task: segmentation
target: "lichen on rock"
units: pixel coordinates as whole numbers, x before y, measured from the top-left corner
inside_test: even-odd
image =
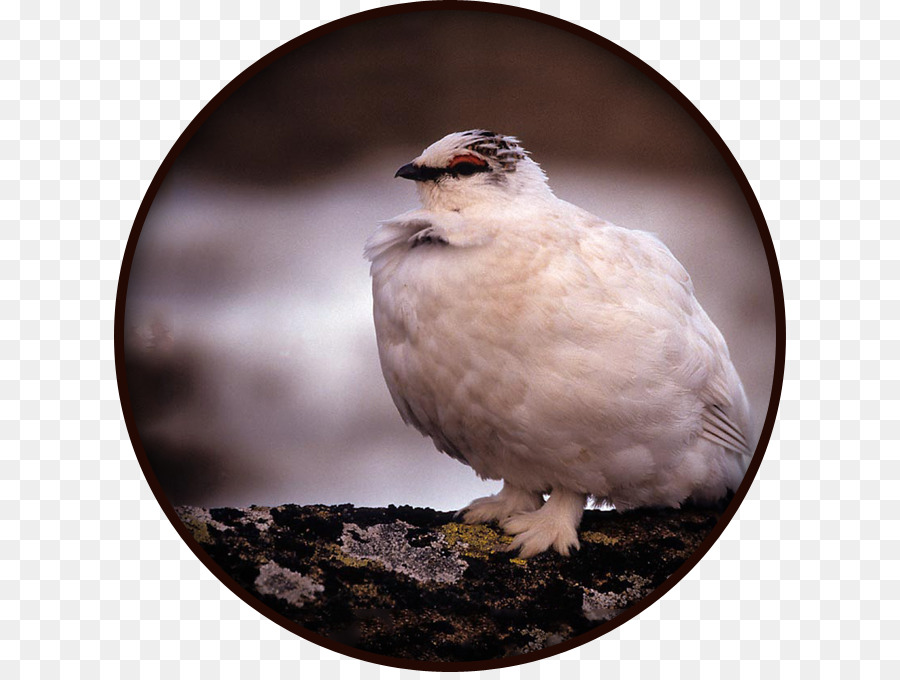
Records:
[[[508,657],[545,648],[586,632],[642,601],[689,557],[714,526],[722,509],[678,509],[619,512],[588,510],[581,525],[582,549],[567,558],[549,552],[524,560],[505,550],[511,540],[495,525],[467,525],[456,522],[452,513],[412,507],[358,508],[352,506],[286,505],[272,508],[176,508],[184,524],[202,548],[240,586],[271,609],[302,627],[354,648],[391,657],[429,661],[475,661]]]
[[[610,620],[622,612],[631,604],[645,597],[652,589],[648,580],[639,576],[633,576],[627,581],[631,584],[620,592],[611,591],[601,592],[592,588],[586,588],[584,594],[582,608],[585,617],[590,621],[600,622]]]
[[[364,529],[353,523],[346,524],[341,535],[341,549],[351,557],[376,561],[389,570],[409,576],[421,582],[456,583],[466,570],[467,563],[446,550],[446,543],[440,533],[427,538],[424,545],[414,545],[408,533],[413,527],[405,522],[399,521],[391,523],[375,525]]]
[[[294,606],[302,606],[314,600],[318,594],[324,592],[324,587],[309,577],[285,568],[274,562],[268,562],[260,568],[259,573],[254,582],[255,590],[264,595],[272,595],[281,599]]]

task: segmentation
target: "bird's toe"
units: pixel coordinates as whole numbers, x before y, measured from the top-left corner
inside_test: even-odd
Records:
[[[523,558],[529,558],[546,551],[552,548],[561,555],[568,556],[573,549],[577,550],[580,546],[575,526],[557,521],[554,517],[541,516],[539,512],[517,514],[509,518],[502,523],[502,527],[506,532],[515,536],[514,540],[510,543],[507,549],[511,551],[518,550],[519,556]]]
[[[488,496],[475,499],[466,506],[457,512],[454,517],[467,524],[472,524],[487,523],[493,521],[498,521],[505,518],[505,510],[495,496]]]
[[[475,499],[464,508],[457,512],[454,517],[464,523],[471,524],[487,523],[496,521],[502,524],[515,514],[537,510],[541,505],[543,501],[541,494],[522,491],[506,485],[498,494]]]

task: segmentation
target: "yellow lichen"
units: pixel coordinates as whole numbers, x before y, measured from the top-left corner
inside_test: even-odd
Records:
[[[209,545],[215,544],[215,538],[210,532],[210,526],[221,532],[228,532],[233,529],[223,524],[212,519],[209,510],[202,508],[197,508],[186,506],[177,509],[180,520],[198,542]]]
[[[210,534],[208,526],[206,522],[188,517],[181,517],[183,524],[188,528],[195,539],[202,544],[212,545],[215,541]]]
[[[608,546],[618,544],[620,539],[615,537],[611,537],[601,532],[593,531],[582,532],[581,537],[584,541],[592,543],[597,543]]]
[[[452,522],[439,528],[443,535],[448,547],[460,546],[456,549],[462,555],[479,559],[483,559],[503,549],[513,541],[511,537],[488,525],[483,524],[471,525]],[[524,559],[511,557],[510,562],[517,565],[526,565],[527,563]]]
[[[327,544],[324,548],[329,558],[338,561],[347,566],[359,568],[367,568],[373,565],[373,561],[365,558],[358,558],[351,556],[346,553],[336,544]]]
[[[347,586],[354,595],[358,602],[368,601],[369,602],[377,602],[383,605],[391,605],[395,604],[395,600],[388,594],[383,593],[379,587],[372,583],[361,583],[357,584],[352,584]]]

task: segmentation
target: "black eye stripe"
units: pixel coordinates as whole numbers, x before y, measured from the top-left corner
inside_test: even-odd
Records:
[[[457,177],[470,175],[482,172],[492,172],[490,165],[482,165],[474,163],[460,162],[452,167],[437,168],[428,166],[415,166],[411,164],[398,171],[398,175],[408,179],[413,179],[417,181],[434,181],[446,176]]]
[[[469,175],[481,172],[491,171],[490,170],[489,166],[483,164],[479,164],[467,162],[459,162],[452,167],[445,170],[448,174],[455,175]]]
[[[465,162],[460,162],[451,167],[439,168],[435,168],[424,166],[420,169],[420,174],[424,179],[429,180],[437,179],[447,175],[455,177],[472,175],[481,172],[491,172],[491,166]]]
[[[445,170],[443,169],[426,166],[418,166],[416,169],[417,174],[416,179],[422,181],[436,180],[439,177],[444,174]]]

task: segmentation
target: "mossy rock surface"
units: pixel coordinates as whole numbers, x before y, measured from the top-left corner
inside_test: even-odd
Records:
[[[723,509],[640,510],[624,513],[587,510],[580,530],[581,550],[566,558],[550,552],[525,560],[503,549],[512,541],[494,525],[467,525],[456,522],[453,513],[413,507],[359,508],[352,506],[286,505],[277,507],[217,508],[178,507],[183,524],[217,564],[257,599],[304,628],[360,650],[418,661],[474,661],[503,658],[541,649],[586,632],[612,618],[647,596],[686,560],[713,528]]]

